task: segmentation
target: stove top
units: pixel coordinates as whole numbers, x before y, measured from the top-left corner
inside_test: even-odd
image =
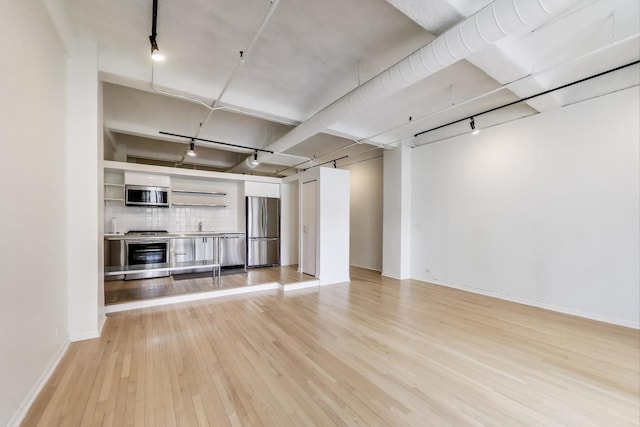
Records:
[[[129,235],[149,236],[153,236],[166,235],[170,233],[166,230],[131,230],[127,232],[124,234]]]

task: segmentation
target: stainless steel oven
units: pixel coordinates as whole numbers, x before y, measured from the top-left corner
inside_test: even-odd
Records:
[[[130,266],[137,265],[163,264],[169,262],[169,239],[153,238],[155,236],[160,236],[168,234],[165,230],[161,231],[131,231],[126,234],[130,235],[140,236],[140,239],[125,240],[125,255],[126,265]],[[142,273],[128,274],[125,280],[169,276],[168,272],[140,272]]]
[[[136,265],[155,264],[166,263],[168,258],[168,246],[167,241],[151,241],[146,240],[142,241],[129,241],[126,243],[127,249],[127,265]]]

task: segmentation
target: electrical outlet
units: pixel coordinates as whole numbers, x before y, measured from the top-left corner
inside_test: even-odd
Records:
[[[425,268],[424,271],[426,273],[430,274],[430,269],[429,268]]]

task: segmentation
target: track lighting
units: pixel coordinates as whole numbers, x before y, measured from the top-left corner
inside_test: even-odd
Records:
[[[196,156],[196,154],[194,150],[195,146],[195,142],[192,139],[189,145],[189,149],[186,154],[192,157]]]
[[[251,162],[252,165],[255,166],[259,165],[261,163],[258,160],[258,151],[256,150],[254,151],[253,160]]]
[[[156,39],[157,35],[156,29],[157,25],[157,18],[158,0],[153,0],[152,29],[152,33],[149,37],[150,42],[151,46],[151,58],[155,61],[164,61],[165,57],[159,50]]]
[[[303,172],[317,167],[332,163],[334,168],[337,168],[337,161],[345,159],[349,157],[348,155],[344,156],[331,160],[308,167],[309,168],[302,169]],[[311,162],[313,163],[312,159]]]
[[[472,131],[471,132],[472,135],[475,135],[479,133],[479,129],[476,129],[475,124],[475,122],[474,117],[471,117],[470,120],[470,126]]]
[[[168,132],[163,131],[159,131],[159,134],[188,139],[193,142],[198,141],[202,141],[208,143],[216,144],[233,147],[240,148],[248,150],[252,150],[256,153],[255,157],[257,158],[257,153],[262,152],[271,154],[275,154],[273,151],[260,148],[257,148],[224,142],[196,137]]]

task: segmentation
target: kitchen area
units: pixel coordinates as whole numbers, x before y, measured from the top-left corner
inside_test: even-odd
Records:
[[[104,271],[105,306],[190,293],[249,286],[272,280],[268,267],[280,267],[280,180],[276,178],[258,177],[199,171],[172,170],[167,168],[147,166],[141,168],[154,171],[149,173],[123,169],[140,169],[140,165],[112,162],[114,167],[105,166],[104,181]],[[295,273],[295,264],[288,269]]]

